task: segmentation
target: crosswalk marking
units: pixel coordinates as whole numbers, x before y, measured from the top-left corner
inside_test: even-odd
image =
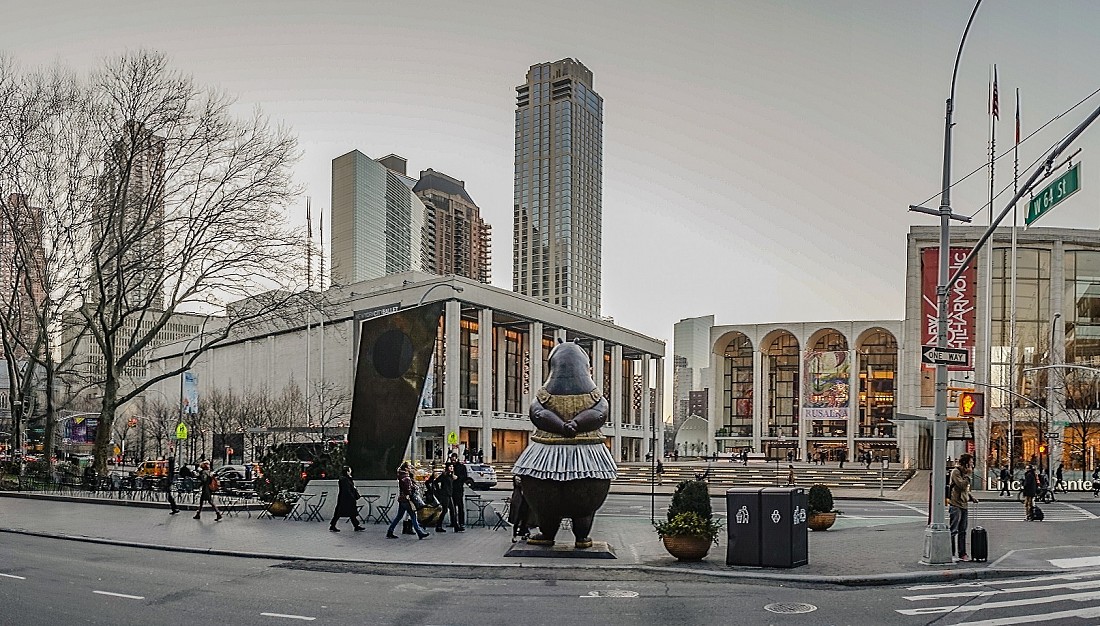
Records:
[[[1006,626],[1074,619],[1092,619],[1100,616],[1100,573],[1083,573],[1047,575],[998,581],[932,584],[907,587],[908,591],[927,592],[902,597],[907,601],[916,603],[957,599],[960,603],[897,609],[897,613],[908,616],[951,615],[962,617],[989,617],[972,621],[950,622],[958,626]],[[1056,603],[1066,603],[1073,608],[1057,610]],[[1029,614],[1012,614],[1022,610]]]
[[[1100,556],[1092,556],[1088,557],[1080,557],[1060,559],[1052,559],[1048,560],[1053,566],[1065,569],[1088,567],[1100,565]]]

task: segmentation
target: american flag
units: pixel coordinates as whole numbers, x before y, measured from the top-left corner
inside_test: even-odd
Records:
[[[999,121],[999,100],[998,95],[997,72],[996,66],[994,66],[994,73],[992,87],[991,112],[992,116]]]

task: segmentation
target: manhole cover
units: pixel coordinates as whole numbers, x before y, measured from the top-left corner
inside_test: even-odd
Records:
[[[625,598],[639,597],[639,593],[635,591],[625,590],[604,590],[600,591],[591,591],[585,596],[580,597],[602,597]]]
[[[782,614],[792,614],[807,613],[815,611],[817,607],[813,605],[804,603],[772,603],[763,608],[770,612]]]

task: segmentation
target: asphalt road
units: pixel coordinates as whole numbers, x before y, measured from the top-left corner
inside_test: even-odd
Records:
[[[1100,573],[1068,572],[1063,575],[993,581],[863,588],[796,588],[784,586],[630,579],[612,580],[569,580],[538,575],[526,580],[470,579],[437,576],[425,568],[409,568],[380,573],[367,566],[317,562],[282,563],[275,561],[161,552],[0,534],[0,623],[27,625],[51,624],[157,625],[323,623],[508,625],[523,624],[726,624],[984,624],[1079,623],[1077,618],[1100,618]]]

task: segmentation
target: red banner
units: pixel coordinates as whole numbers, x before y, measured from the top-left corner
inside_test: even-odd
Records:
[[[970,355],[970,361],[973,365],[976,325],[976,269],[972,263],[948,289],[947,310],[948,317],[947,336],[947,347],[968,349]],[[938,320],[937,301],[936,291],[938,282],[938,247],[922,248],[922,344],[927,345],[936,345]],[[949,248],[949,274],[954,274],[970,252],[970,248]],[[971,370],[975,368],[971,366],[949,366],[949,370]]]

